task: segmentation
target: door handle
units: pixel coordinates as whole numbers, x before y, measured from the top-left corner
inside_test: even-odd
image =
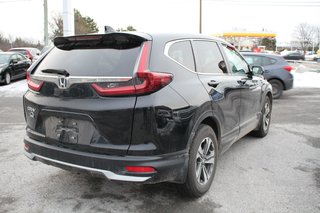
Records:
[[[212,81],[208,82],[208,85],[215,88],[216,87],[218,86],[220,82],[214,81],[216,80],[210,80]]]
[[[244,85],[245,85],[247,80],[248,79],[243,79],[236,81],[239,83],[237,84]]]

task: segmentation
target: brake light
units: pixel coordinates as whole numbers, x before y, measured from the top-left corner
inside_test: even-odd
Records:
[[[130,172],[143,173],[149,173],[156,172],[156,171],[153,167],[145,166],[125,166],[126,171]]]
[[[26,54],[27,58],[28,58],[32,61],[33,58],[29,51],[30,50],[26,50]]]
[[[290,66],[285,66],[282,68],[289,72],[291,72],[292,69],[294,69]]]
[[[30,78],[30,75],[28,70],[27,72],[27,83],[29,88],[34,91],[38,91],[36,92],[40,91],[41,88],[44,82],[42,81],[34,80]]]
[[[173,78],[173,74],[167,73],[153,72],[148,70],[149,55],[150,47],[150,42],[145,42],[143,45],[141,54],[137,70],[136,77],[130,83],[134,85],[128,85],[128,82],[115,82],[109,84],[115,84],[111,87],[107,87],[100,83],[90,84],[93,88],[99,95],[104,96],[111,96],[134,95],[140,95],[149,94],[159,90],[167,85],[171,82]]]

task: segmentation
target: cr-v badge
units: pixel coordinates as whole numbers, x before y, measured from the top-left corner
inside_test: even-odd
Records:
[[[34,107],[28,106],[27,107],[27,111],[29,115],[29,117],[34,118],[36,109]]]

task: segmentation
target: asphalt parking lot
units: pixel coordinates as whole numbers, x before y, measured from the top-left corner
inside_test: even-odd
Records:
[[[193,200],[185,198],[180,195],[174,184],[143,185],[128,183],[113,182],[86,174],[76,174],[29,160],[23,154],[23,141],[25,125],[23,115],[21,97],[0,97],[0,212],[143,212],[269,212],[320,212],[320,89],[302,88],[297,88],[284,93],[282,99],[274,101],[271,129],[268,136],[262,139],[247,136],[235,144],[219,159],[216,176],[209,193],[199,199]]]

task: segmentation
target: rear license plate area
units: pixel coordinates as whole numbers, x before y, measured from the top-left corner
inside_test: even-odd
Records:
[[[69,117],[49,116],[45,118],[44,126],[45,128],[45,134],[47,138],[55,140],[61,143],[76,144],[84,144],[88,145],[90,144],[95,131],[94,127],[90,121],[71,118]]]

